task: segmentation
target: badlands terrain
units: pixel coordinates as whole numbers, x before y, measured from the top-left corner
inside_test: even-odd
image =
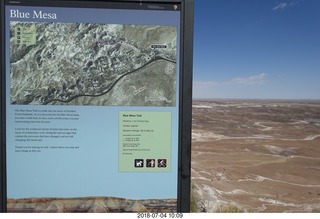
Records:
[[[10,56],[10,86],[11,104],[24,105],[87,105],[110,106],[175,106],[176,74],[176,43],[177,31],[175,26],[132,25],[72,23],[18,22],[10,22],[11,33]],[[35,36],[34,43],[25,44],[16,39],[20,36],[22,29]]]
[[[192,190],[197,202],[199,211],[216,212],[224,206],[233,206],[245,212],[320,212],[320,101],[242,100],[212,100],[208,101],[194,101],[193,107],[192,158]]]
[[[20,212],[27,213],[31,212],[36,213],[44,212],[47,213],[63,213],[78,212],[83,213],[87,212],[92,213],[118,213],[123,212],[127,213],[138,212],[151,212],[156,213],[165,212],[175,212],[176,210],[177,203],[175,199],[164,199],[134,200],[120,198],[110,197],[87,197],[85,198],[37,198],[15,199],[9,199],[7,207],[9,212],[14,213]]]

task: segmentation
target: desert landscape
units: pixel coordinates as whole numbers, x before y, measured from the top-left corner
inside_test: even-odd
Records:
[[[19,212],[28,213],[67,213],[74,212],[83,213],[87,212],[92,213],[118,213],[123,212],[127,213],[134,212],[151,212],[155,213],[166,212],[175,212],[176,210],[177,203],[176,199],[158,199],[138,200],[134,200],[112,197],[85,197],[83,198],[36,198],[14,199],[9,199],[7,204],[8,212],[15,213]]]
[[[193,102],[192,160],[192,196],[198,211],[207,212],[220,212],[230,208],[230,211],[249,212],[320,212],[320,101],[250,100],[203,100]]]

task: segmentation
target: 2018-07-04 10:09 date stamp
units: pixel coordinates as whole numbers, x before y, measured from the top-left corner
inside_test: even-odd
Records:
[[[137,218],[176,218],[180,219],[178,218],[183,218],[183,213],[137,213]]]

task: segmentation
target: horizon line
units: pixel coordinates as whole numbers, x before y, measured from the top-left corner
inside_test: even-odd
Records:
[[[277,101],[320,101],[320,97],[319,99],[305,98],[194,98],[193,96],[192,101],[198,101],[215,100],[258,100]]]

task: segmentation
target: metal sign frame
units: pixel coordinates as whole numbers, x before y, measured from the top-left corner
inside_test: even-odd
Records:
[[[177,175],[178,179],[177,192],[177,212],[190,212],[190,198],[191,164],[191,134],[192,112],[192,80],[193,58],[193,30],[194,8],[193,0],[120,0],[116,1],[110,0],[98,0],[94,1],[84,0],[78,0],[76,5],[80,6],[84,3],[90,2],[93,6],[98,5],[102,2],[109,2],[113,4],[119,5],[119,1],[123,4],[131,3],[150,4],[162,4],[179,3],[181,6],[181,23],[180,52],[180,65],[179,80],[180,84],[179,89],[179,108],[178,162],[178,171]],[[1,51],[1,58],[0,62],[1,70],[1,87],[0,92],[1,100],[1,109],[0,128],[1,134],[0,139],[1,143],[0,152],[0,171],[0,212],[7,212],[7,171],[6,150],[7,146],[6,121],[7,117],[6,106],[6,74],[5,57],[6,53],[5,48],[5,5],[10,0],[1,0],[0,9],[0,13],[1,43],[0,47]],[[40,4],[59,4],[62,2],[70,2],[74,6],[75,1],[67,0],[63,1],[49,0],[41,1],[35,0],[31,1],[25,0],[15,0],[16,3],[23,2],[36,5]]]

